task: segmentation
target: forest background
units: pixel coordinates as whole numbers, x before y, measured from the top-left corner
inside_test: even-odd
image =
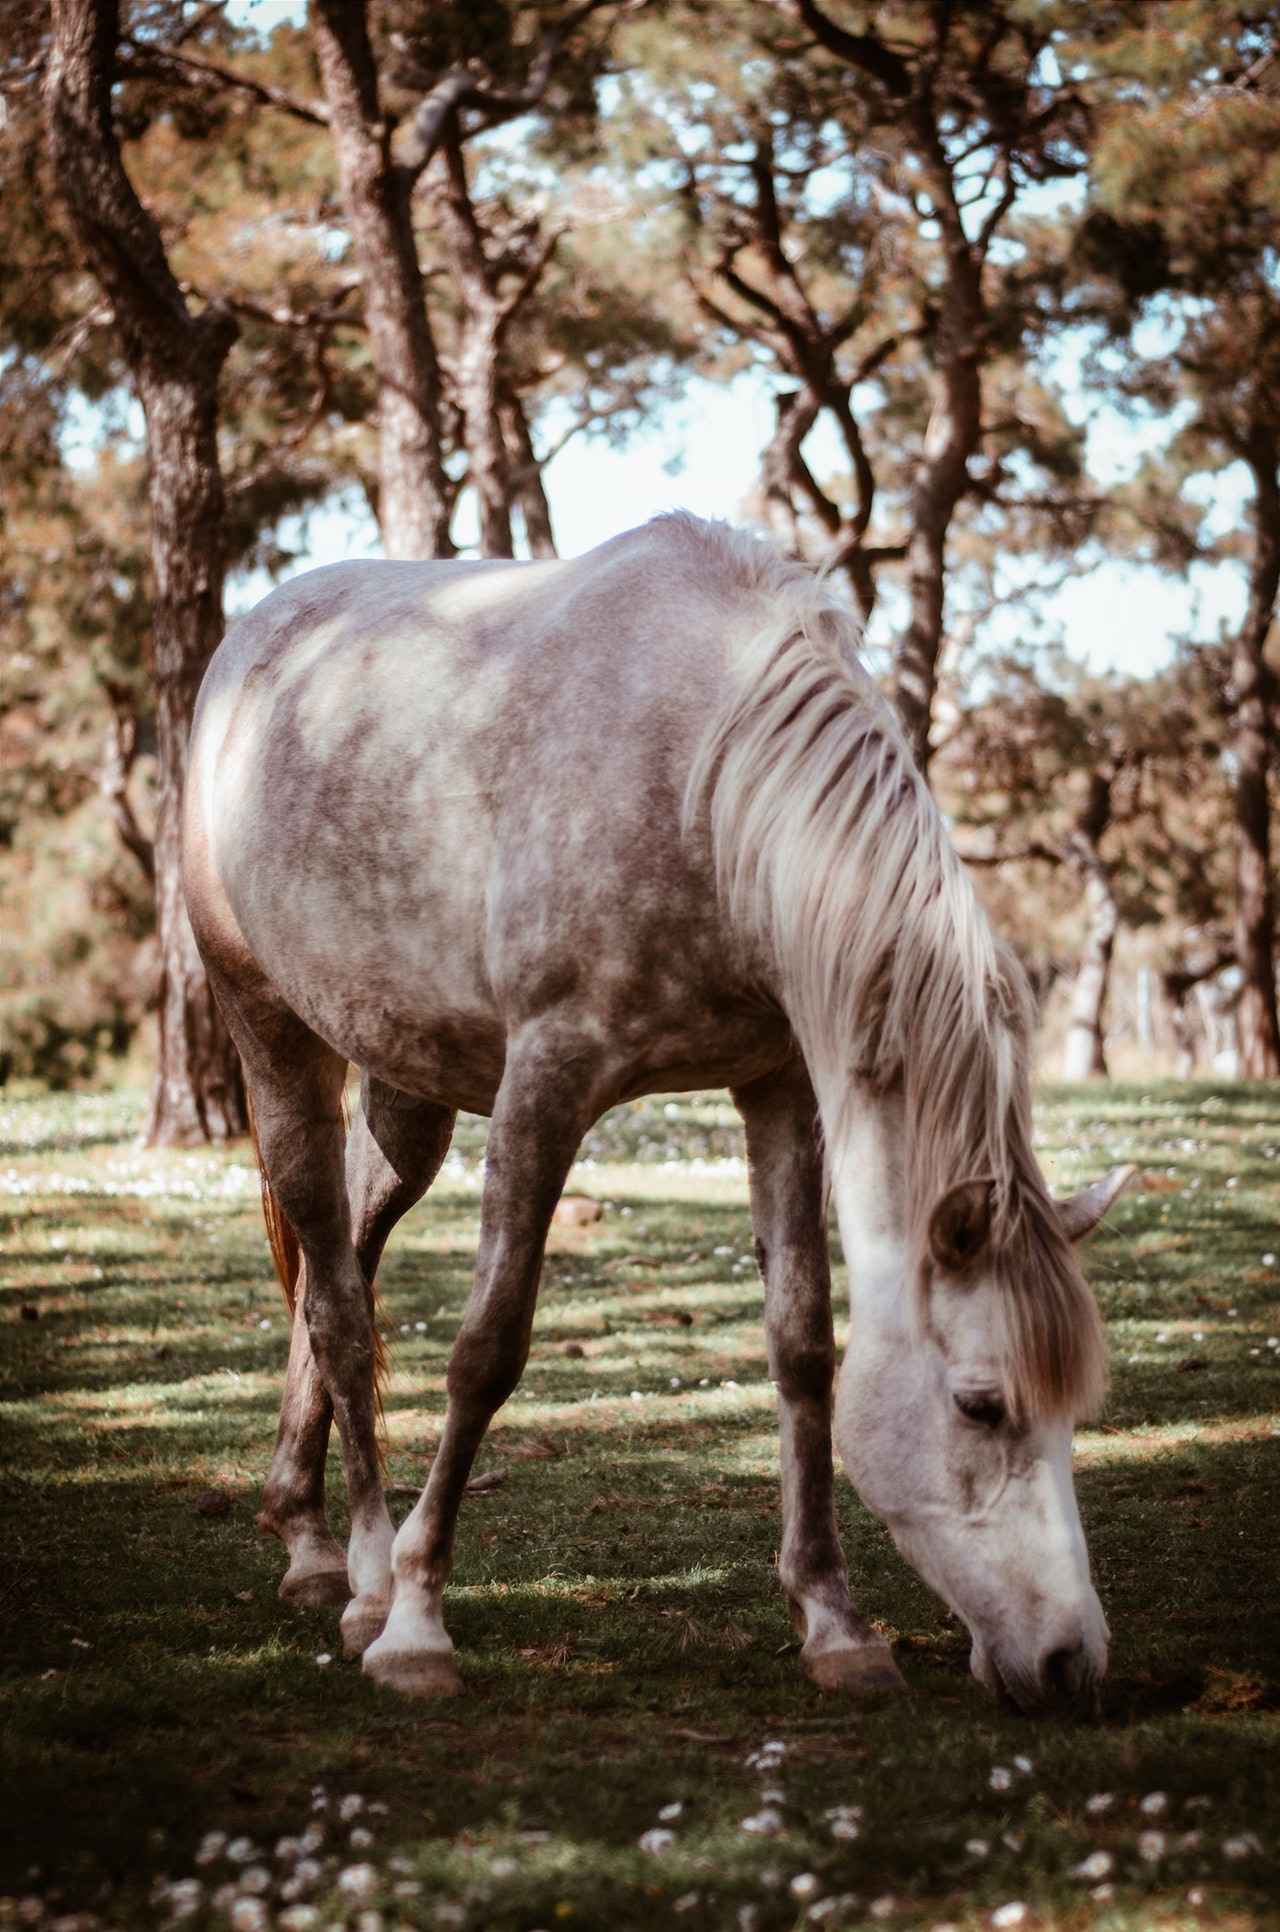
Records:
[[[1280,1077],[1276,1006],[1277,589],[1280,584],[1280,7],[1218,0],[830,0],[584,0],[575,6],[484,0],[313,0],[309,10],[156,0],[0,0],[3,512],[0,872],[4,909],[1,1073],[63,1086],[102,1077],[143,1038],[157,1068],[148,1134],[160,1142],[223,1138],[243,1129],[243,1092],[182,911],[175,837],[191,705],[231,594],[295,567],[324,518],[367,504],[389,556],[555,555],[546,467],[573,438],[624,445],[689,387],[758,378],[775,416],[741,508],[793,553],[827,569],[879,645],[874,659],[991,913],[1033,972],[1067,1077],[1098,1076],[1135,1049]],[[1141,676],[1088,669],[1054,635],[1054,593],[1118,560],[1244,582],[1243,615],[1207,636],[1188,623],[1167,666]],[[1087,429],[1100,410],[1130,422],[1142,457],[1119,484],[1103,476]]]

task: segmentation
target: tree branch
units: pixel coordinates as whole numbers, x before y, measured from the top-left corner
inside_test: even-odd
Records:
[[[123,35],[119,44],[129,52],[129,59],[117,64],[122,79],[152,77],[158,71],[164,78],[173,78],[164,72],[167,66],[183,69],[221,88],[242,93],[262,104],[274,106],[313,125],[329,126],[329,113],[326,103],[307,101],[285,89],[239,74],[204,56],[182,51],[168,44],[143,41],[132,35]]]
[[[883,84],[891,94],[900,99],[910,94],[912,85],[910,70],[906,62],[872,35],[852,33],[840,27],[819,10],[812,0],[796,0],[790,10],[825,49],[844,62]]]
[[[447,70],[433,85],[415,111],[409,134],[396,157],[401,176],[411,186],[416,184],[438,150],[448,130],[465,107],[480,111],[482,128],[487,129],[531,111],[543,101],[550,79],[555,55],[562,41],[592,14],[615,0],[582,0],[545,37],[530,66],[525,87],[504,90],[482,80],[468,67],[457,65]]]

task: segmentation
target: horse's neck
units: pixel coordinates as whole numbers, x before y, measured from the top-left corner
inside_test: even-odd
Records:
[[[865,1089],[848,1113],[839,1144],[830,1149],[831,1181],[848,1272],[853,1319],[872,1320],[880,1328],[896,1328],[907,1320],[905,1162],[903,1158],[904,1113],[899,1095],[882,1096]]]

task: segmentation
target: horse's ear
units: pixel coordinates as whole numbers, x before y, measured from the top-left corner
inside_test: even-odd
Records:
[[[933,1209],[929,1225],[929,1246],[935,1264],[945,1271],[956,1274],[963,1272],[977,1257],[987,1240],[990,1229],[992,1199],[995,1183],[991,1180],[975,1180],[958,1184],[949,1190]]]
[[[1096,1227],[1139,1172],[1138,1166],[1131,1163],[1112,1170],[1108,1175],[1069,1198],[1054,1203],[1061,1227],[1071,1241],[1079,1242]]]

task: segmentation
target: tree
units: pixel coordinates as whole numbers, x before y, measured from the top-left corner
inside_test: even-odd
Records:
[[[534,501],[517,398],[500,390],[501,340],[515,305],[531,291],[547,259],[543,251],[487,250],[469,190],[462,148],[475,134],[527,114],[543,101],[560,44],[606,0],[584,0],[547,29],[518,83],[494,71],[520,57],[511,10],[492,4],[449,21],[436,9],[407,5],[390,11],[392,91],[422,87],[411,115],[390,109],[383,96],[364,0],[313,0],[314,34],[337,162],[359,265],[378,391],[380,465],[378,514],[388,555],[445,557],[454,551],[449,526],[458,484],[446,471],[439,367],[419,262],[412,207],[414,194],[438,153],[444,157],[439,206],[453,280],[467,322],[453,381],[486,555],[511,555],[507,436],[522,458],[520,487],[531,502],[530,524],[544,538],[550,534],[544,506]],[[500,284],[508,273],[516,278],[516,292],[506,296]],[[396,146],[392,138],[402,117],[409,131]]]
[[[160,969],[160,1057],[147,1133],[152,1142],[184,1144],[243,1133],[246,1122],[238,1059],[211,993],[186,915],[180,868],[180,819],[187,739],[198,684],[222,633],[222,594],[225,565],[225,505],[217,446],[217,392],[221,368],[238,332],[235,319],[218,303],[193,314],[172,272],[156,225],[139,201],[121,161],[110,96],[120,21],[115,0],[54,0],[45,98],[52,163],[84,253],[108,300],[147,422],[151,527],[153,665],[159,762],[154,862]]]
[[[895,694],[899,712],[921,767],[928,768],[931,713],[943,632],[948,536],[957,508],[975,484],[970,466],[984,439],[983,373],[996,351],[999,325],[989,280],[993,245],[1024,186],[1078,175],[1086,159],[1086,120],[1076,87],[1051,78],[1055,14],[989,0],[921,0],[897,11],[892,37],[869,29],[850,31],[811,0],[794,0],[793,15],[843,71],[866,138],[882,143],[891,163],[888,186],[910,209],[919,233],[936,237],[927,284],[933,378],[931,404],[909,491],[906,543],[908,621],[895,646]]]
[[[1093,366],[1112,394],[1160,412],[1179,427],[1129,493],[1129,505],[1148,554],[1168,566],[1244,553],[1248,585],[1247,612],[1233,642],[1230,688],[1235,772],[1235,955],[1243,980],[1238,1013],[1242,1074],[1280,1077],[1275,975],[1276,913],[1269,786],[1277,755],[1275,671],[1267,657],[1280,588],[1280,298],[1274,271],[1275,222],[1280,211],[1280,49],[1274,12],[1225,0],[1189,0],[1189,5],[1123,8],[1127,29],[1104,55],[1088,52],[1101,119],[1091,201],[1078,246],[1086,313],[1102,318],[1107,348]],[[1202,480],[1232,468],[1248,480],[1250,533],[1214,539],[1208,530]],[[1158,323],[1156,347],[1138,325]]]
[[[1231,962],[1229,865],[1219,862],[1230,819],[1230,785],[1223,763],[1225,659],[1209,647],[1185,648],[1169,670],[1147,678],[1090,677],[1059,655],[1040,662],[1028,652],[986,664],[981,697],[969,703],[936,760],[936,784],[997,923],[1013,936],[1040,985],[1061,973],[1071,979],[1071,1007],[1061,1073],[1069,1080],[1105,1077],[1106,1002],[1113,947],[1121,927],[1153,932],[1162,976],[1177,1003],[1197,980]]]

